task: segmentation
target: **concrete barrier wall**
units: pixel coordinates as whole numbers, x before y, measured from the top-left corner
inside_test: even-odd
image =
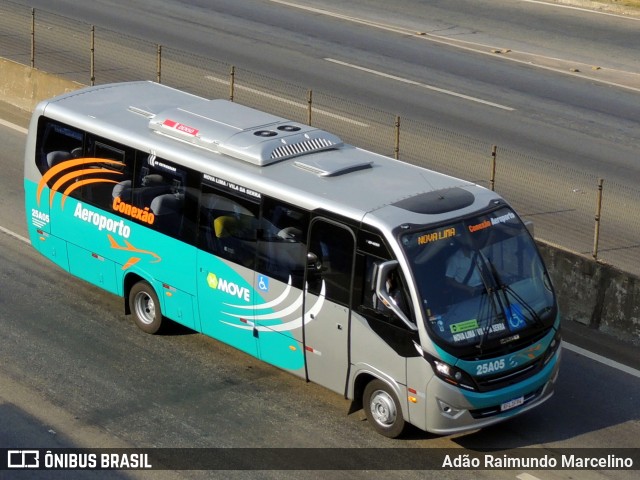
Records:
[[[0,101],[7,103],[27,111],[31,111],[39,101],[83,87],[84,85],[64,79],[12,61],[0,58]]]
[[[563,320],[579,322],[619,338],[640,345],[640,278],[633,276],[611,266],[599,263],[588,257],[539,241],[539,247],[551,274],[558,296]],[[0,100],[30,112],[39,101],[80,88],[84,86],[8,60],[0,58]]]
[[[640,346],[640,278],[609,265],[597,262],[591,258],[538,240],[538,245],[552,278],[557,293],[562,316],[565,321],[575,321]]]

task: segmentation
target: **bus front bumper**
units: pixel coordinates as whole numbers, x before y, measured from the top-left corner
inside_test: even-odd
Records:
[[[479,429],[501,422],[530,410],[542,404],[553,395],[556,381],[558,376],[561,352],[561,347],[546,366],[537,374],[515,385],[489,392],[469,392],[449,384],[434,376],[427,387],[427,404],[426,431],[437,434],[448,435]]]

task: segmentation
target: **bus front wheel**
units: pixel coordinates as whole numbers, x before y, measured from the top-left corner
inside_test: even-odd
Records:
[[[367,419],[377,432],[389,438],[395,438],[401,435],[405,427],[405,423],[397,396],[387,384],[379,379],[375,379],[368,383],[363,394],[363,405]]]
[[[153,334],[158,332],[161,327],[163,319],[159,299],[152,286],[147,281],[140,281],[133,286],[129,293],[129,306],[135,322],[140,329],[147,333]]]

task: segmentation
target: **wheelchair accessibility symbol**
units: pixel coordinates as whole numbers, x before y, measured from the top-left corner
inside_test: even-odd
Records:
[[[263,275],[258,275],[257,283],[258,287],[259,290],[262,291],[267,292],[269,289],[269,278]]]
[[[507,316],[509,325],[512,331],[523,328],[526,324],[525,318],[519,305],[514,303],[506,308]]]

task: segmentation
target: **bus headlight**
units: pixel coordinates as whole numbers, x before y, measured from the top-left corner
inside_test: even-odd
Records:
[[[470,376],[464,371],[434,358],[429,359],[435,374],[440,378],[450,384],[469,390],[476,390],[475,384]]]

